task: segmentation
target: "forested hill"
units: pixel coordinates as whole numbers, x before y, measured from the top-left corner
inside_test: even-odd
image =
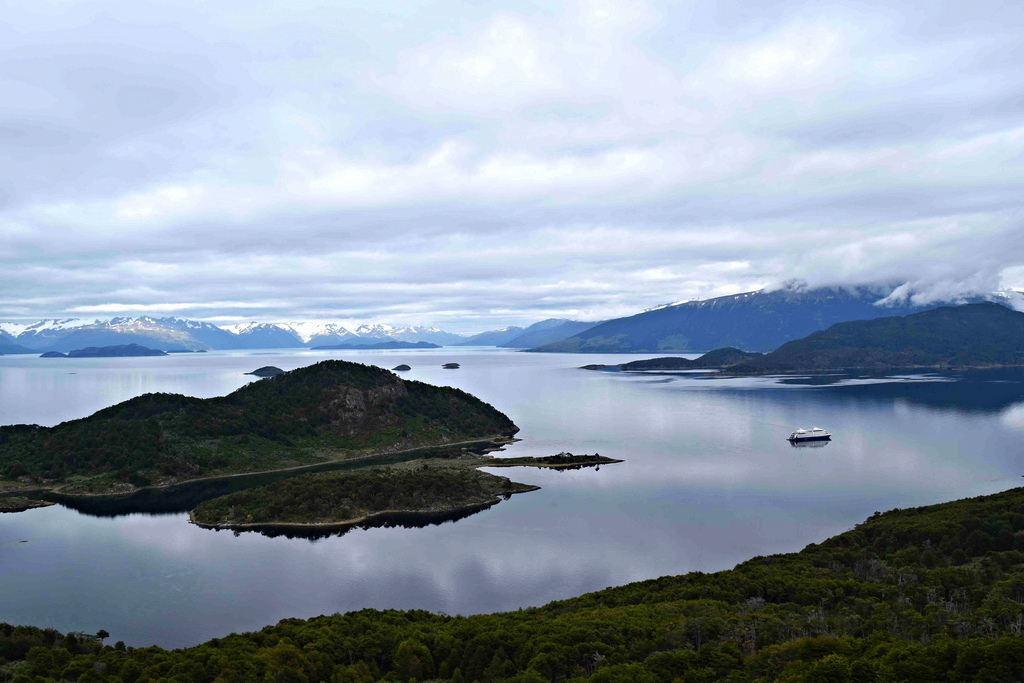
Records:
[[[93,489],[108,490],[115,485],[127,488],[215,474],[276,469],[350,456],[512,434],[519,430],[509,418],[493,407],[460,390],[404,380],[381,368],[342,361],[327,361],[251,383],[222,398],[201,399],[169,394],[147,394],[53,428],[24,425],[0,427],[0,474],[9,479],[27,477],[43,484],[64,482],[80,476],[95,477]]]
[[[52,680],[152,682],[157,681],[284,681],[373,683],[377,681],[469,681],[634,683],[735,681],[792,683],[1013,682],[1024,679],[1024,488],[990,496],[875,515],[854,529],[797,553],[755,558],[727,571],[667,577],[604,590],[534,609],[469,617],[437,615],[422,611],[367,610],[303,620],[289,618],[255,633],[234,634],[182,651],[102,645],[96,638],[28,627],[0,626],[0,669],[15,681]]]
[[[734,347],[749,351],[770,351],[791,340],[800,338],[840,322],[906,314],[918,311],[923,307],[874,305],[890,291],[871,288],[819,288],[809,290],[789,289],[758,291],[661,307],[635,315],[603,322],[563,340],[535,348],[534,351],[600,353],[619,352],[642,353],[675,352],[702,352],[725,347]]]
[[[759,372],[812,371],[842,369],[933,368],[974,368],[1024,366],[1024,314],[995,303],[976,303],[952,307],[947,306],[909,315],[841,323],[787,344],[764,356],[733,366],[729,372]]]

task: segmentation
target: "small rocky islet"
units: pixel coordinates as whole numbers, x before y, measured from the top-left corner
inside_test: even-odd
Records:
[[[285,371],[275,366],[264,366],[243,374],[261,377],[271,377],[283,374]]]

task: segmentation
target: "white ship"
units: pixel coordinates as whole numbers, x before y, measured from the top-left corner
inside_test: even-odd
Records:
[[[792,442],[815,441],[823,441],[830,440],[831,434],[826,430],[818,427],[814,427],[810,430],[800,429],[792,432],[788,440]]]

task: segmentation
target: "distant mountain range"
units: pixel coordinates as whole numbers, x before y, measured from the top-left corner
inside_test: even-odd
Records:
[[[0,354],[12,354],[31,353],[32,350],[17,343],[12,335],[0,329]]]
[[[495,330],[487,331],[474,335],[455,344],[457,346],[501,346],[521,335],[525,328],[514,326],[504,328]]]
[[[580,333],[601,323],[599,322],[587,322],[562,319],[548,319],[527,327],[520,335],[498,346],[510,348],[528,349],[548,344],[555,343]]]
[[[312,322],[302,323],[248,323],[222,327],[205,322],[171,317],[161,318],[143,317],[120,317],[107,320],[52,319],[29,323],[0,323],[0,353],[37,353],[43,351],[65,352],[86,347],[137,344],[168,351],[222,349],[295,348],[340,344],[365,345],[392,341],[415,342],[422,341],[442,345],[464,341],[466,337],[430,327],[400,327],[383,324],[363,325],[350,329],[335,323]]]
[[[723,348],[711,351],[696,359],[673,356],[634,361],[616,365],[586,364],[580,369],[612,371],[682,371],[704,369],[716,369],[729,374],[815,373],[854,370],[874,371],[927,369],[946,370],[972,370],[993,368],[1024,367],[1024,314],[994,301],[940,307],[904,316],[894,316],[838,323],[800,339],[788,342],[768,354],[744,352],[734,348]]]
[[[172,317],[119,317],[105,320],[51,319],[28,323],[0,322],[0,353],[9,354],[72,350],[89,347],[137,344],[166,351],[312,347],[344,344],[359,346],[392,342],[426,342],[439,345],[492,346],[546,352],[612,353],[698,352],[731,346],[746,351],[770,351],[791,340],[797,339],[840,322],[910,314],[941,305],[878,305],[891,291],[880,288],[849,288],[787,289],[751,292],[699,301],[670,304],[627,317],[601,322],[585,322],[554,318],[541,321],[524,328],[512,326],[467,337],[431,327],[378,324],[349,327],[334,322],[244,323],[221,327],[211,323]]]
[[[603,322],[562,340],[534,347],[532,351],[547,352],[615,353],[699,352],[731,346],[746,351],[770,351],[791,340],[800,338],[840,322],[910,314],[939,306],[940,302],[925,306],[876,304],[892,291],[880,288],[858,287],[854,288],[783,289],[771,291],[757,291],[705,300],[671,304],[631,316]]]
[[[493,346],[506,348],[529,349],[563,340],[599,324],[598,322],[583,322],[566,319],[550,318],[533,324],[524,328],[514,326],[485,332],[475,335],[457,344],[461,346]]]

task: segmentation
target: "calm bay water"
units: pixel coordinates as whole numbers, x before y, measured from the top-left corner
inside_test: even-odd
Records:
[[[60,506],[0,516],[0,621],[93,632],[102,628],[131,645],[181,646],[295,617],[365,608],[416,608],[463,614],[520,608],[654,576],[728,568],[754,555],[795,550],[847,529],[877,510],[932,503],[1016,487],[1024,468],[1024,372],[997,372],[950,378],[929,376],[801,381],[760,378],[711,380],[695,375],[631,375],[577,370],[582,363],[616,363],[641,357],[526,354],[492,349],[437,350],[404,352],[245,351],[130,359],[41,359],[25,356],[0,356],[0,423],[56,424],[146,392],[163,391],[206,397],[226,394],[253,379],[241,374],[264,364],[291,370],[331,356],[389,367],[406,362],[414,368],[403,377],[464,388],[506,412],[523,430],[507,455],[597,452],[627,461],[621,465],[567,472],[515,468],[495,472],[543,487],[456,522],[421,528],[375,528],[317,540],[207,531],[188,524],[186,514],[94,517]],[[832,430],[835,440],[820,447],[792,447],[785,439],[794,428],[818,425]],[[462,363],[458,371],[439,368],[449,361]]]

